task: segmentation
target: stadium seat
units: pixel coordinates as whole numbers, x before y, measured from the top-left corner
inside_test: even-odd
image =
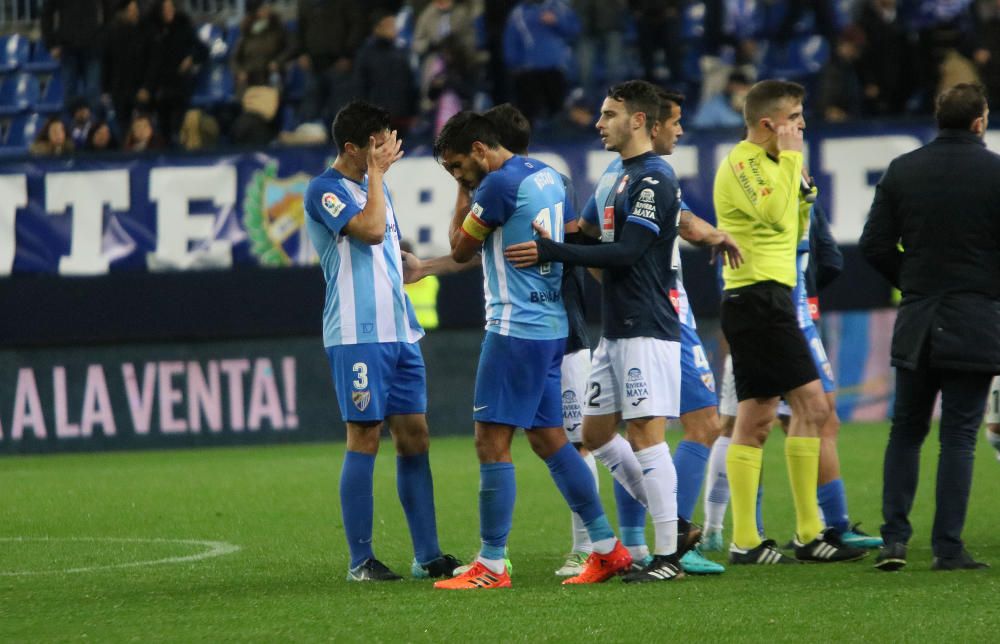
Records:
[[[19,34],[11,34],[11,35],[0,37],[0,73],[10,73],[18,70],[23,65],[28,62],[30,46],[30,41],[26,37]]]
[[[21,73],[4,77],[0,83],[0,115],[9,115],[24,111],[28,109],[35,104],[38,98],[38,81],[33,75],[26,73]]]
[[[230,45],[227,41],[223,28],[218,25],[211,23],[204,23],[198,30],[198,35],[203,44],[207,47],[208,51],[209,60],[215,62],[225,61],[228,58],[230,50]]]
[[[60,67],[60,63],[52,57],[50,52],[43,42],[37,41],[32,44],[30,58],[24,66],[24,70],[36,73],[43,73],[57,71]]]
[[[191,101],[193,107],[205,108],[235,100],[235,82],[230,68],[224,63],[210,64],[203,67],[196,81],[196,86]]]
[[[793,38],[788,44],[769,43],[760,68],[760,77],[765,78],[783,78],[791,80],[802,79],[817,74],[828,59],[830,54],[830,49],[824,38],[818,35]]]
[[[64,106],[65,97],[64,94],[64,87],[61,73],[44,74],[38,77],[39,87],[38,97],[34,105],[35,110],[44,114],[48,114],[61,112]]]
[[[306,72],[297,64],[291,64],[287,71],[284,80],[283,96],[284,100],[294,103],[300,103],[304,97],[306,80]]]
[[[41,118],[38,114],[30,112],[23,112],[8,119],[3,119],[2,138],[3,148],[8,152],[16,153],[25,151],[34,139],[41,124]]]

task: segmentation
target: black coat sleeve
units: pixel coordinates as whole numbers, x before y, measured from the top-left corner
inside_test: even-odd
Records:
[[[898,245],[901,233],[899,220],[892,195],[893,168],[891,164],[877,186],[873,201],[859,244],[860,250],[867,261],[895,287],[899,289],[899,282],[902,259],[902,252]]]
[[[548,239],[538,239],[539,263],[554,261],[596,268],[606,268],[625,267],[633,265],[652,244],[657,238],[657,234],[647,227],[637,223],[627,222],[622,228],[621,238],[615,242],[590,246],[558,243]]]
[[[810,258],[815,270],[816,289],[824,288],[841,274],[843,267],[843,256],[833,236],[825,213],[820,205],[816,203],[813,208],[813,221],[810,230]]]

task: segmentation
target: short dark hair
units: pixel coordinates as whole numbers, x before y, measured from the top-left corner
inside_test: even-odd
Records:
[[[768,79],[755,83],[750,89],[746,97],[744,109],[744,118],[747,125],[752,126],[762,117],[768,115],[775,107],[777,102],[784,99],[804,100],[806,93],[805,88],[800,84],[788,81]]]
[[[657,95],[659,102],[659,115],[656,122],[663,122],[671,116],[674,106],[681,107],[685,99],[684,95],[677,92],[657,87]]]
[[[658,119],[660,111],[660,100],[658,94],[659,88],[654,84],[641,80],[629,80],[613,86],[608,90],[608,98],[624,102],[629,115],[641,112],[646,115],[646,131],[651,131],[654,124]]]
[[[471,151],[473,143],[477,141],[492,149],[499,148],[501,144],[498,133],[492,122],[483,115],[470,111],[462,111],[451,117],[446,123],[438,135],[434,143],[433,153],[436,158],[440,158],[447,152],[462,154],[467,154]]]
[[[983,116],[987,108],[987,100],[984,87],[978,83],[961,83],[947,89],[937,97],[935,115],[939,129],[969,129],[974,120]]]
[[[483,113],[483,116],[491,122],[498,136],[501,145],[508,150],[519,155],[527,154],[531,138],[531,123],[522,112],[510,103],[504,103],[493,107]]]
[[[389,128],[390,124],[390,114],[385,109],[364,101],[352,101],[342,108],[336,115],[332,129],[333,137],[339,152],[344,152],[348,143],[352,143],[361,148],[367,147],[370,137]]]

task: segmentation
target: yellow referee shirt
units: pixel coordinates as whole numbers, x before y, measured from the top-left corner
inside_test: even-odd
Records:
[[[803,159],[801,152],[782,151],[775,162],[761,146],[741,140],[720,164],[714,182],[713,197],[718,227],[731,235],[740,247],[745,262],[735,270],[724,264],[723,275],[726,290],[770,280],[794,287],[797,279],[796,250],[798,243],[808,231],[809,204],[801,194],[800,188]]]

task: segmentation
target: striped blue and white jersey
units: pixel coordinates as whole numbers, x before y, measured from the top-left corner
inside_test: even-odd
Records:
[[[328,347],[342,345],[397,342],[412,343],[418,341],[423,335],[412,305],[403,288],[399,230],[388,188],[382,183],[386,204],[386,228],[383,243],[370,245],[351,237],[344,232],[345,225],[365,207],[369,187],[367,177],[359,184],[331,167],[310,182],[306,192],[304,204],[307,232],[318,254],[327,285],[323,319],[324,345]]]
[[[484,227],[492,230],[484,240],[483,263],[487,331],[524,339],[545,340],[564,338],[568,335],[568,322],[561,295],[562,267],[561,263],[549,263],[518,270],[505,259],[504,250],[510,245],[538,238],[532,227],[533,221],[550,231],[553,241],[563,241],[565,222],[576,216],[565,205],[566,194],[563,180],[557,172],[540,161],[515,155],[499,169],[486,175],[474,197],[470,214]]]

